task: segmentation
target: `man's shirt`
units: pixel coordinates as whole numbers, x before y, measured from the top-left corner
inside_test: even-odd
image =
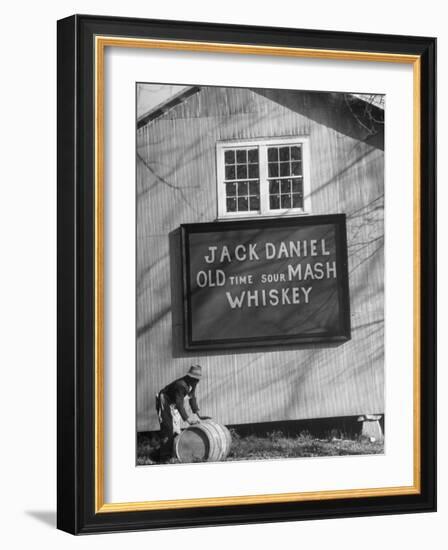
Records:
[[[185,409],[184,402],[186,396],[190,397],[190,406],[193,413],[197,413],[199,410],[195,394],[196,384],[191,385],[186,381],[186,377],[183,377],[174,381],[161,390],[167,397],[170,403],[175,405],[184,421],[186,421],[189,416]]]

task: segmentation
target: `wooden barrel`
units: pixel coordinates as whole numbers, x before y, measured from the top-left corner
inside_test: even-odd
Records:
[[[200,462],[212,462],[225,460],[230,450],[231,442],[231,435],[228,429],[224,426],[212,420],[205,420],[200,423],[190,426],[184,430],[175,440],[175,453],[179,461],[183,463]]]

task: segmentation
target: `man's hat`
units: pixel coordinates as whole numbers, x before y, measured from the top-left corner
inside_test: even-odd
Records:
[[[192,365],[189,370],[187,374],[189,376],[196,379],[201,379],[202,375],[202,367],[199,365]]]

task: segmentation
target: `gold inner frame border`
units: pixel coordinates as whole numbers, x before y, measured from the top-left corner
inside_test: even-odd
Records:
[[[95,171],[94,178],[95,192],[94,219],[95,233],[95,273],[94,277],[95,301],[94,338],[95,352],[94,356],[95,404],[95,458],[94,462],[95,494],[94,513],[102,513],[157,510],[270,503],[294,502],[421,494],[421,436],[420,413],[421,402],[420,373],[421,369],[420,344],[421,298],[420,294],[421,274],[421,246],[420,187],[421,147],[420,138],[421,116],[421,56],[398,54],[336,50],[314,49],[203,42],[131,38],[114,36],[96,36],[94,44],[95,76]],[[104,502],[104,276],[104,59],[106,47],[138,48],[217,53],[224,53],[295,57],[319,59],[379,62],[412,64],[413,68],[413,300],[414,321],[413,326],[413,456],[414,461],[413,476],[413,485],[405,486],[292,493],[284,493],[170,500],[110,503]]]

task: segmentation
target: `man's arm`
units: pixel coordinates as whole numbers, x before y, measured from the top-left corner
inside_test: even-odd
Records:
[[[193,413],[197,414],[199,411],[199,409],[195,393],[195,389],[194,388],[190,396],[190,406]]]
[[[182,386],[184,385],[178,384],[177,383],[175,390],[175,401],[176,407],[178,410],[183,420],[187,422],[189,414],[186,411],[184,404],[184,399],[187,393],[187,389]]]

